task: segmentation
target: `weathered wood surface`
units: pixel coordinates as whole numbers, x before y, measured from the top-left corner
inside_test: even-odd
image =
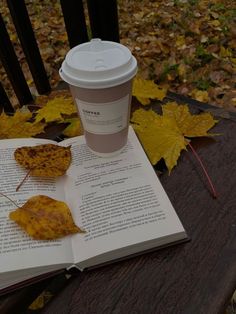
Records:
[[[236,140],[234,135],[236,131],[236,123],[229,120],[222,120],[213,130],[222,135],[211,140],[201,140],[193,141],[195,148],[205,164],[219,194],[218,199],[213,199],[209,191],[208,186],[199,166],[191,152],[183,152],[177,167],[173,171],[169,177],[167,173],[161,176],[161,181],[192,241],[157,251],[86,273],[82,273],[68,285],[66,289],[55,298],[45,309],[42,313],[46,314],[60,312],[61,314],[72,313],[94,314],[99,313],[139,313],[212,314],[222,313],[226,306],[236,286],[236,195],[235,191],[236,177]]]
[[[191,241],[126,260],[94,270],[78,274],[68,284],[40,313],[47,314],[59,313],[64,314],[72,313],[95,314],[145,313],[154,314],[219,314],[223,312],[236,286],[236,195],[235,191],[236,179],[236,121],[228,119],[222,119],[213,131],[222,135],[209,139],[197,139],[192,142],[196,150],[206,166],[219,195],[217,199],[213,199],[209,190],[207,182],[198,163],[190,151],[183,152],[177,166],[169,177],[166,172],[161,175],[160,179],[182,222],[189,236]],[[4,309],[0,306],[0,312],[4,314]]]

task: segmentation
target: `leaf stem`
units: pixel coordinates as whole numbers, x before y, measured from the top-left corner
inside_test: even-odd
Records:
[[[1,192],[0,191],[0,195],[1,195],[6,198],[10,201],[18,208],[20,208],[14,201],[7,196]]]
[[[30,173],[30,171],[33,169],[29,169],[22,181],[20,182],[16,189],[16,193],[18,191],[28,177]]]
[[[189,142],[188,144],[190,147],[194,155],[200,164],[201,167],[206,177],[211,189],[212,195],[215,198],[217,198],[217,193],[212,182],[210,177],[204,165],[203,164],[203,163],[199,156],[193,147]]]

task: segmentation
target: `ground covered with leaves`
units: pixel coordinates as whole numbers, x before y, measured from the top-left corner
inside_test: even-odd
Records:
[[[235,55],[236,43],[236,2],[225,0],[218,1],[194,0],[137,1],[124,0],[120,2],[120,25],[122,42],[129,46],[138,59],[143,78],[152,78],[159,84],[166,84],[170,90],[201,100],[206,101],[226,107],[234,107],[236,103],[235,79],[236,61]]]
[[[236,110],[236,88],[235,84],[236,64],[236,3],[231,0],[161,0],[157,1],[149,0],[118,0],[119,9],[120,31],[121,42],[129,47],[138,60],[140,76],[145,79],[153,79],[158,84],[178,93],[225,108]],[[27,7],[49,78],[52,86],[56,86],[60,80],[58,70],[69,48],[59,1],[53,0],[26,0]],[[4,18],[19,59],[22,65],[28,83],[33,89],[33,82],[9,15],[5,0],[0,0],[0,11]],[[1,81],[15,102],[6,74],[0,65]]]

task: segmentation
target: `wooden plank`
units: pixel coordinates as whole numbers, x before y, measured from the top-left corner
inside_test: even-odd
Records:
[[[29,89],[23,73],[12,45],[1,14],[0,15],[0,57],[2,64],[5,69],[9,79],[15,92],[20,104],[23,105],[31,102],[33,99]]]
[[[190,242],[167,248],[87,272],[80,273],[73,281],[68,282],[68,286],[45,307],[41,313],[65,313],[80,312],[84,314],[97,313],[147,313],[154,314],[158,313],[173,314],[217,314],[224,313],[225,308],[236,286],[236,234],[235,230],[236,214],[235,208],[236,196],[234,189],[236,173],[235,163],[236,154],[234,134],[236,130],[236,122],[229,119],[221,119],[214,129],[214,133],[222,134],[213,138],[202,138],[193,140],[192,144],[205,164],[219,195],[217,199],[212,198],[205,178],[202,174],[200,167],[190,152],[182,152],[178,164],[169,176],[166,171],[161,175],[160,179],[190,238]],[[24,297],[19,300],[19,304],[23,303]],[[15,311],[17,306],[10,308]]]
[[[225,308],[236,286],[236,253],[235,246],[236,234],[235,230],[236,214],[235,208],[236,196],[234,189],[236,173],[235,161],[236,154],[234,134],[236,130],[236,125],[234,121],[223,119],[214,127],[214,132],[222,135],[215,138],[194,140],[193,145],[207,167],[219,195],[217,199],[212,198],[205,179],[201,172],[200,167],[190,152],[183,152],[177,166],[169,176],[167,172],[162,175],[160,179],[176,210],[191,240],[190,242],[171,247],[134,258],[88,272],[84,272],[76,279],[68,285],[66,289],[53,299],[43,311],[44,314],[55,313],[72,313],[75,308],[78,313],[88,314],[93,313],[145,313],[154,314],[158,313],[173,314],[219,314],[224,313]]]
[[[52,280],[50,277],[49,279],[45,279],[45,280],[35,284],[32,286],[28,286],[19,290],[13,292],[4,296],[0,296],[0,310],[1,314],[20,313],[24,313],[27,308],[37,297],[48,285],[51,281]]]
[[[214,116],[229,119],[235,120],[236,122],[236,112],[234,111],[230,111],[224,108],[218,107],[215,106],[205,102],[201,102],[197,100],[191,98],[187,96],[168,91],[167,94],[166,99],[180,103],[185,104],[185,103],[197,108],[202,111],[206,111],[212,113]]]
[[[84,12],[83,1],[81,0],[60,0],[63,15],[69,42],[69,44],[71,48],[77,45],[88,41],[88,37],[85,16]]]
[[[34,34],[25,3],[24,0],[7,0],[7,2],[14,24],[20,41],[25,55],[34,81],[39,94],[43,94],[49,92],[51,88],[49,82],[39,50]]]

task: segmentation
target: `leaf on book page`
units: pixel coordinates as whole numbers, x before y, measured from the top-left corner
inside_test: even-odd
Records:
[[[79,233],[84,233],[84,231],[77,227],[74,222],[69,208],[64,202],[53,199],[47,196],[42,195],[38,195],[30,198],[22,207],[18,208],[9,214],[9,218],[14,221],[25,231],[33,238],[39,240],[49,240],[59,238],[70,234]]]
[[[71,97],[69,98],[60,97],[56,97],[53,99],[49,100],[43,108],[39,109],[36,113],[35,122],[39,122],[43,120],[47,123],[49,122],[60,121],[64,121],[64,116],[69,116],[78,112],[75,106]]]
[[[216,135],[207,133],[209,129],[213,127],[217,121],[208,113],[203,113],[199,115],[191,115],[188,106],[184,105],[178,105],[175,103],[169,103],[162,106],[163,115],[160,115],[151,110],[137,109],[133,115],[131,121],[136,132],[152,164],[154,165],[162,158],[163,158],[170,173],[173,168],[176,164],[181,152],[190,142],[190,137],[211,136]]]
[[[32,146],[28,146],[17,148],[14,153],[15,160],[22,166],[29,171],[31,175],[35,176],[48,177],[57,177],[65,174],[66,170],[69,168],[71,161],[71,152],[70,147],[62,147],[57,145],[51,144],[42,144],[44,145]]]
[[[28,112],[24,112],[16,111],[14,115],[13,116],[9,116],[2,112],[0,116],[0,139],[21,138],[26,138],[31,137],[43,132],[46,124],[41,122],[37,123],[33,122],[29,122],[32,116],[32,113]]]
[[[154,81],[150,80],[145,80],[141,78],[135,78],[133,82],[133,87],[132,94],[139,100],[141,104],[146,105],[150,104],[150,99],[152,99],[163,100],[163,99],[166,95],[167,90],[161,87],[154,83]]]

